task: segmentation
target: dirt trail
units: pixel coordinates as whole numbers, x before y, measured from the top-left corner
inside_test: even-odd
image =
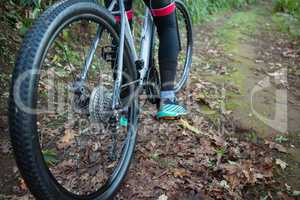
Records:
[[[296,132],[300,130],[299,117],[299,98],[297,94],[298,89],[297,84],[289,84],[288,78],[293,77],[294,81],[299,81],[299,77],[288,73],[299,66],[299,58],[284,57],[284,51],[288,51],[289,42],[280,37],[278,32],[274,34],[275,24],[272,24],[271,18],[265,15],[266,8],[255,8],[251,10],[234,14],[223,24],[215,24],[214,28],[213,26],[215,37],[210,40],[216,40],[215,43],[221,42],[221,44],[207,48],[213,55],[208,54],[209,60],[205,64],[210,66],[209,72],[203,75],[203,71],[199,70],[199,76],[209,81],[219,84],[229,85],[236,88],[235,94],[229,93],[233,91],[227,90],[226,109],[233,111],[234,117],[243,129],[251,129],[259,134],[260,137],[268,137],[277,134],[289,132]],[[201,48],[195,52],[203,53],[203,49]],[[199,37],[200,41],[202,36],[200,33]],[[202,63],[197,67],[201,68]],[[220,63],[220,56],[222,60]]]
[[[244,11],[216,18],[216,21],[197,31],[196,44],[196,53],[195,57],[199,62],[194,68],[194,74],[195,78],[199,77],[212,83],[220,90],[225,86],[225,101],[224,103],[225,113],[229,113],[229,120],[225,122],[229,125],[233,121],[232,125],[235,132],[244,136],[252,138],[256,140],[260,138],[267,139],[285,137],[289,138],[286,145],[289,150],[289,155],[275,155],[284,158],[292,167],[282,177],[287,180],[299,190],[300,188],[300,156],[300,148],[299,144],[300,134],[300,100],[299,92],[300,78],[298,73],[300,68],[299,43],[292,43],[287,36],[278,32],[278,26],[272,19],[271,11],[267,3]],[[211,109],[210,102],[203,102],[209,105],[202,108],[206,111]],[[208,112],[208,118],[213,119],[217,117]],[[202,70],[200,68],[204,66],[209,66]],[[204,60],[199,59],[200,54]],[[203,55],[203,51],[208,53]],[[205,98],[201,100],[206,101]]]
[[[186,104],[191,113],[184,121],[160,123],[154,120],[147,110],[142,115],[137,148],[135,158],[124,185],[116,199],[149,200],[165,199],[174,200],[200,199],[201,195],[205,199],[297,199],[291,195],[295,191],[300,191],[300,86],[300,54],[297,48],[300,44],[291,40],[288,36],[279,32],[276,24],[272,19],[270,5],[262,4],[255,7],[250,7],[242,11],[227,12],[213,17],[210,21],[194,28],[195,36],[195,49],[194,58],[190,81],[186,89],[179,95],[179,99]],[[8,142],[7,115],[5,111],[0,114],[0,157],[1,161],[0,184],[0,199],[32,199],[28,192],[24,194],[20,191],[20,177],[15,166]],[[1,71],[1,88],[5,88],[0,97],[0,105],[1,111],[6,110],[7,93],[11,65],[1,58],[0,64],[5,70]],[[277,158],[289,165],[283,170],[275,162]],[[287,148],[287,153],[278,153],[278,149],[283,151]],[[149,105],[150,111],[155,110],[154,106]],[[14,46],[11,56],[16,52]]]

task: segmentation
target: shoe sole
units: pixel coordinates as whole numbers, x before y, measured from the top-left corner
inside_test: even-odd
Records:
[[[156,119],[160,121],[160,120],[169,121],[174,120],[178,120],[182,117],[177,117],[179,116],[175,117],[163,117],[157,118],[156,116]]]

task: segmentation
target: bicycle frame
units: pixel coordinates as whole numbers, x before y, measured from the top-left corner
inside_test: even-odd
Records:
[[[155,27],[154,26],[153,19],[149,9],[146,6],[145,11],[145,16],[142,28],[142,32],[140,44],[141,49],[139,57],[137,56],[134,39],[132,33],[126,13],[124,4],[124,0],[118,0],[120,10],[121,18],[120,24],[121,28],[120,35],[120,40],[118,56],[117,69],[117,77],[115,83],[114,94],[112,104],[113,111],[118,105],[118,100],[120,93],[121,86],[122,80],[123,64],[123,60],[124,46],[126,40],[131,51],[132,59],[136,65],[136,66],[139,71],[139,79],[130,83],[126,84],[127,85],[138,83],[139,88],[143,85],[144,79],[146,75],[149,68],[149,63],[152,43],[152,39]],[[114,0],[109,7],[111,12],[117,0]]]
[[[114,91],[112,102],[112,109],[114,110],[118,107],[121,88],[127,86],[138,83],[139,89],[144,83],[144,79],[146,75],[149,68],[150,55],[153,39],[153,35],[155,28],[152,16],[149,9],[145,7],[145,16],[142,28],[142,32],[141,39],[140,43],[141,49],[139,57],[138,57],[133,36],[126,13],[124,4],[124,0],[113,0],[108,8],[109,11],[112,12],[115,5],[118,3],[119,7],[119,12],[121,17],[120,26],[120,37],[118,53],[117,68],[117,76],[115,80]],[[121,84],[122,82],[123,64],[125,41],[129,46],[131,58],[134,63],[139,71],[139,79],[126,84],[122,86]],[[101,37],[103,29],[99,24],[98,26],[96,35],[89,50],[89,52],[84,64],[80,79],[74,84],[73,89],[75,91],[81,88],[85,81],[87,77],[89,68],[91,64]]]

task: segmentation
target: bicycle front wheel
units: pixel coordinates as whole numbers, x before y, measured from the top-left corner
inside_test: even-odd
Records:
[[[131,58],[127,45],[125,45],[122,90],[120,100],[121,109],[117,111],[110,110],[116,72],[115,62],[119,39],[119,27],[111,14],[92,0],[68,0],[57,3],[46,11],[37,21],[26,35],[17,60],[12,80],[12,85],[10,93],[9,115],[11,139],[18,167],[27,185],[32,193],[37,199],[50,200],[106,200],[111,198],[117,190],[126,174],[133,154],[136,138],[137,115],[136,100],[128,97],[134,92],[135,88],[130,83],[137,79],[137,73]],[[77,91],[75,82],[82,76],[83,66],[90,61],[90,67],[87,74],[85,83]],[[118,117],[125,116],[128,121],[128,126],[121,126]],[[92,61],[88,57],[91,52],[95,52]],[[115,116],[116,111],[120,113]],[[98,43],[92,42],[98,40]]]
[[[177,26],[179,38],[180,48],[180,50],[178,58],[178,64],[176,77],[175,84],[175,91],[178,92],[185,86],[188,79],[191,66],[192,62],[193,44],[193,39],[192,24],[190,16],[188,11],[184,3],[180,0],[175,0],[176,4],[176,10]]]

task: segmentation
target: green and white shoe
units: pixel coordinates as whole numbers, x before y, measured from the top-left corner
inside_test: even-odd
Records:
[[[129,126],[128,125],[128,121],[126,117],[125,116],[121,116],[119,123],[120,123],[120,126],[125,127]]]
[[[156,116],[156,117],[159,121],[160,119],[167,120],[172,120],[177,119],[188,114],[188,112],[186,108],[180,105],[174,100],[174,101],[167,99],[161,102],[160,108]]]

